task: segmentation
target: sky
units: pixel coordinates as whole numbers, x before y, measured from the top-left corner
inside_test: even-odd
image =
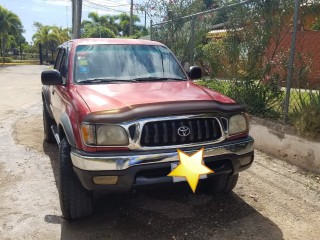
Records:
[[[23,35],[29,43],[32,41],[32,36],[35,32],[33,25],[34,22],[39,22],[45,25],[54,25],[64,27],[72,27],[72,9],[71,0],[0,0],[0,5],[6,8],[19,16],[23,24],[25,31]],[[93,11],[99,14],[118,14],[121,12],[125,12],[129,14],[130,8],[130,0],[83,0],[82,20],[87,19],[88,13]],[[141,24],[144,24],[144,16],[138,14],[141,20]],[[134,0],[134,3],[140,3],[145,2],[142,0]]]

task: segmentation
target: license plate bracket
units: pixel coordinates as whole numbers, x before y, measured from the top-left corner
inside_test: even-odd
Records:
[[[186,177],[177,177],[173,176],[172,179],[174,183],[178,182],[182,182],[187,181]],[[180,163],[171,163],[171,171],[173,171],[179,164]],[[202,174],[199,179],[205,179],[207,178],[207,174]]]

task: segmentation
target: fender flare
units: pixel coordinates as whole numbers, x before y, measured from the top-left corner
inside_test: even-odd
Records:
[[[65,113],[63,113],[60,119],[61,124],[64,131],[64,133],[69,143],[72,147],[76,147],[74,134],[71,122],[67,114]],[[59,132],[59,136],[61,140],[62,133]]]

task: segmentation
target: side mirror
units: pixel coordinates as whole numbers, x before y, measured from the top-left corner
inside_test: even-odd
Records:
[[[63,84],[63,80],[61,75],[59,71],[54,69],[55,70],[47,70],[42,72],[41,75],[41,81],[43,85],[61,85]]]
[[[189,78],[192,80],[200,79],[202,76],[202,71],[200,67],[195,66],[191,66],[189,71],[188,74]]]

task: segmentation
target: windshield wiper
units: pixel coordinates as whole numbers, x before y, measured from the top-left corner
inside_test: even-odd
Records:
[[[188,79],[179,78],[175,78],[163,77],[143,77],[139,78],[135,78],[131,80],[138,81],[168,81],[172,80],[177,81],[184,81]]]
[[[125,82],[137,82],[136,80],[132,79],[126,80],[128,79],[122,80],[124,79],[119,80],[121,79],[109,78],[92,78],[94,79],[89,79],[76,82],[79,84],[87,84],[104,83],[110,83],[114,82],[118,83]]]

